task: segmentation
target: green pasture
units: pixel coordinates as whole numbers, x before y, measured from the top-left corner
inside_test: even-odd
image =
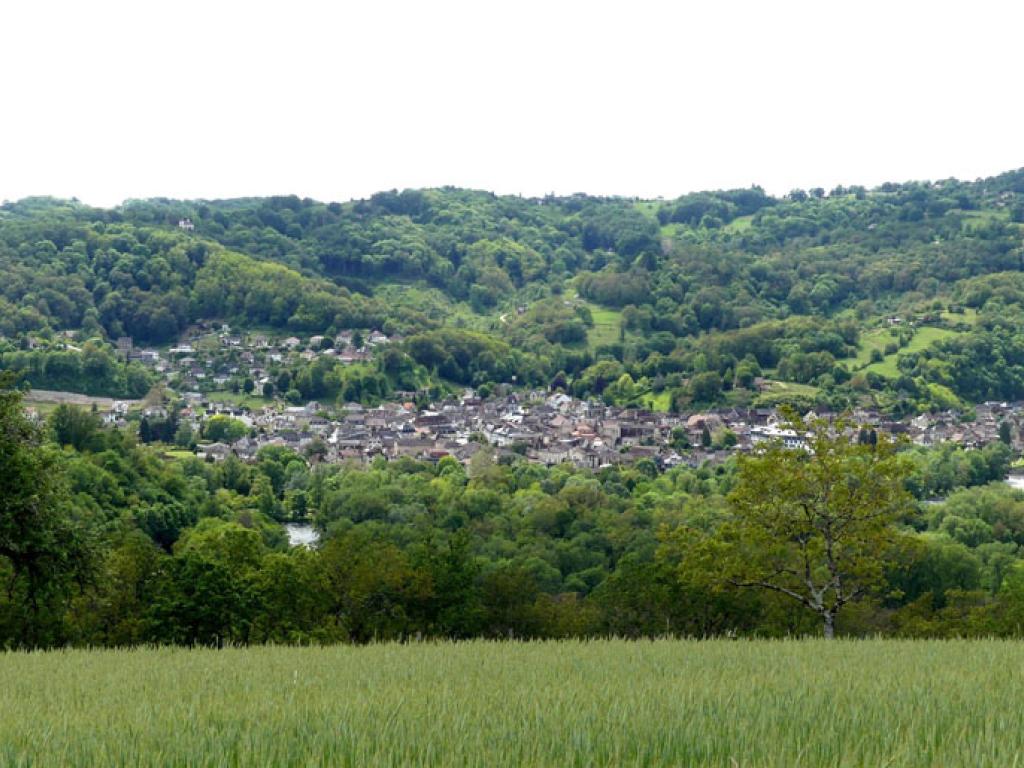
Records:
[[[171,449],[163,451],[163,455],[168,459],[179,460],[194,458],[195,455],[192,451],[184,449]]]
[[[856,356],[846,360],[853,370],[869,371],[885,377],[895,378],[900,375],[897,365],[898,355],[920,351],[938,341],[958,335],[961,331],[929,326],[922,326],[917,328],[912,339],[895,354],[884,355],[886,345],[897,343],[897,337],[893,335],[888,327],[877,328],[861,334]],[[885,356],[881,362],[871,363],[871,354],[876,349]],[[960,319],[961,322],[973,322],[969,315],[951,315]]]
[[[617,343],[620,339],[621,311],[610,309],[588,302],[586,304],[590,310],[594,323],[592,328],[588,329],[588,345],[593,349],[599,346]]]
[[[263,408],[270,404],[273,401],[255,394],[255,392],[251,394],[233,392],[226,390],[220,390],[207,393],[203,397],[209,402],[221,402],[248,408],[252,410]]]
[[[754,216],[752,215],[741,216],[737,217],[728,223],[723,227],[724,231],[736,233],[741,233],[751,228]]]
[[[885,377],[895,378],[901,375],[897,366],[897,359],[899,354],[907,354],[922,350],[938,341],[958,335],[957,331],[929,326],[919,327],[907,345],[894,354],[886,355],[882,362],[870,364],[865,367],[866,371],[873,372]],[[890,340],[895,341],[895,337],[890,336],[886,330],[884,335]],[[859,361],[864,344],[862,340],[861,349],[858,354]],[[885,341],[883,341],[880,348],[884,349]]]

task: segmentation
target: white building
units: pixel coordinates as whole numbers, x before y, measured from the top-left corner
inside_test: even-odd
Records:
[[[751,426],[750,431],[750,436],[753,446],[763,442],[780,441],[787,448],[808,450],[807,436],[791,429],[781,428],[774,425],[766,426]]]

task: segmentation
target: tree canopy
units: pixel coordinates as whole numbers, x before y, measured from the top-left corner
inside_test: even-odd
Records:
[[[794,434],[807,435],[806,449],[789,447],[778,441],[760,453],[740,458],[735,487],[728,496],[730,514],[708,533],[681,528],[674,534],[688,545],[681,567],[687,578],[710,578],[730,587],[768,590],[789,597],[819,616],[826,637],[833,637],[837,614],[849,603],[867,595],[884,583],[884,571],[900,539],[895,524],[912,510],[904,482],[906,470],[891,441],[883,437],[876,444],[851,441],[844,424],[820,421],[807,426],[798,418],[789,425]]]

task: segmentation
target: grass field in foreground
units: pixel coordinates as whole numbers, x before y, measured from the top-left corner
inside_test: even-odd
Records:
[[[74,766],[308,766],[430,765],[529,766],[1008,766],[1021,763],[1024,746],[1024,644],[998,641],[606,641],[584,642],[424,644],[294,649],[79,651],[0,654],[0,765]]]

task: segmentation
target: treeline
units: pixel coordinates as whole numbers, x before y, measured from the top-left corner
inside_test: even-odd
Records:
[[[116,358],[110,345],[96,340],[88,340],[79,348],[63,344],[32,350],[22,350],[0,340],[0,371],[9,371],[31,387],[41,389],[64,390],[98,396],[140,398],[148,392],[154,381],[152,374],[143,366],[137,363],[127,363]]]

